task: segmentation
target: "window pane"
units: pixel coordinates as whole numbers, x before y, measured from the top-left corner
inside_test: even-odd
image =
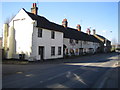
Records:
[[[38,37],[42,37],[42,29],[38,29]]]
[[[53,31],[51,31],[51,38],[54,39],[55,37],[55,32]]]
[[[73,43],[73,39],[70,39],[69,43],[70,41],[70,44]]]
[[[55,47],[51,47],[51,56],[55,55]]]
[[[78,44],[78,40],[76,40],[77,45]]]
[[[58,47],[58,55],[61,55],[61,47]]]

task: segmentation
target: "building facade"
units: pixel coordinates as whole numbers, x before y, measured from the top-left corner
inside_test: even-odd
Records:
[[[112,41],[110,41],[104,37],[95,33],[94,32],[94,37],[95,37],[101,41],[100,45],[101,47],[101,52],[111,52],[111,47],[112,49],[111,42]]]
[[[4,32],[3,39],[4,41],[3,46],[6,53],[6,58],[15,58],[26,59],[31,61],[38,60],[42,60],[59,58],[63,58],[64,55],[70,55],[68,56],[75,55],[80,55],[88,53],[96,53],[101,46],[101,41],[92,35],[90,34],[90,30],[87,30],[87,33],[82,32],[81,30],[81,26],[78,24],[76,29],[75,29],[68,27],[68,23],[67,19],[63,19],[62,24],[63,25],[59,25],[55,23],[51,22],[44,17],[42,16],[37,15],[37,11],[38,9],[35,2],[33,5],[31,9],[31,12],[27,12],[23,7],[18,13],[12,20],[9,24],[4,24]]]
[[[63,56],[63,32],[58,30],[50,30],[49,28],[45,28],[40,26],[39,25],[37,21],[32,19],[37,17],[36,16],[36,15],[32,13],[25,11],[25,9],[21,9],[18,13],[9,24],[9,27],[7,27],[8,31],[9,34],[4,36],[5,40],[7,43],[6,47],[4,44],[4,48],[7,48],[6,54],[7,53],[6,57],[9,58],[18,58],[23,57],[24,59],[33,60],[42,60],[47,59],[62,58]],[[39,17],[38,20],[43,20],[43,19],[47,20],[43,17]],[[6,27],[4,27],[4,34],[6,34]],[[31,17],[30,17],[32,14],[33,18]],[[3,25],[6,26],[6,25],[7,24]]]

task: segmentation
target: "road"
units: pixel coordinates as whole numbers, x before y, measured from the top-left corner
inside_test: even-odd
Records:
[[[52,64],[52,63],[37,64],[23,65],[3,65],[3,72],[2,84],[3,88],[92,88],[97,82],[105,73],[107,71],[111,69],[111,68],[115,68],[115,64],[118,63],[118,54],[114,53],[111,53],[107,54],[100,54],[88,56],[81,57],[73,59],[61,60],[65,62],[60,63],[62,62]]]

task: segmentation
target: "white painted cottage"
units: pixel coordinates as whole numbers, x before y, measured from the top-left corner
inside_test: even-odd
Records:
[[[100,48],[100,41],[92,35],[90,34],[90,30],[85,33],[81,31],[81,27],[78,23],[77,28],[78,29],[75,29],[67,27],[67,23],[68,23],[66,18],[65,20],[64,18],[63,22],[66,23],[65,25],[63,25],[65,29],[64,31],[63,29],[64,34],[64,38],[63,40],[64,48],[63,46],[65,53],[63,54],[67,55],[66,54],[71,56],[72,55],[82,55],[88,53],[92,53],[92,54],[98,51],[98,48]]]
[[[55,24],[49,21],[45,18],[37,15],[37,8],[35,3],[34,2],[32,9],[31,7],[31,11],[32,13],[27,12],[25,9],[21,9],[18,13],[9,24],[9,30],[8,36],[7,36],[3,38],[7,38],[7,49],[8,47],[7,54],[7,58],[15,58],[24,57],[25,59],[32,60],[50,59],[57,58],[62,58],[63,56],[63,32],[59,30],[53,28],[57,24]],[[6,26],[5,24],[4,27]],[[4,47],[4,44],[3,45]]]
[[[85,53],[95,53],[100,46],[100,44],[99,40],[92,35],[85,33],[81,31],[81,26],[79,25],[78,24],[77,29],[72,29],[74,28],[67,27],[67,19],[64,19],[62,23],[62,25],[54,24],[56,23],[51,22],[44,17],[37,15],[37,11],[38,9],[35,2],[33,5],[31,9],[31,12],[27,12],[26,10],[22,8],[18,13],[12,20],[9,24],[4,24],[4,32],[3,41],[4,39],[3,47],[6,48],[6,57],[9,58],[24,58],[30,60],[42,60],[47,59],[62,58],[64,54],[65,55],[79,55]]]

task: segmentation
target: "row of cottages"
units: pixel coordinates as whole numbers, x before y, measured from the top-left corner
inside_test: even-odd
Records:
[[[4,54],[6,57],[7,58],[23,58],[29,60],[42,60],[46,59],[63,58],[64,55],[79,55],[87,53],[94,53],[101,50],[101,41],[95,37],[96,36],[90,34],[90,29],[87,30],[87,33],[82,32],[81,30],[81,26],[79,25],[77,25],[77,29],[74,29],[67,26],[68,24],[67,19],[65,19],[62,21],[62,25],[54,24],[56,23],[51,22],[44,17],[37,15],[37,11],[38,9],[35,2],[33,5],[31,9],[31,12],[27,12],[26,10],[22,8],[12,20],[9,24],[4,24],[4,33],[3,40]],[[95,34],[95,29],[94,32]]]
[[[107,39],[103,36],[97,34],[93,34],[94,36],[95,37],[101,41],[100,45],[101,43],[102,52],[106,52],[104,53],[110,52],[112,47],[111,42],[111,41]]]

